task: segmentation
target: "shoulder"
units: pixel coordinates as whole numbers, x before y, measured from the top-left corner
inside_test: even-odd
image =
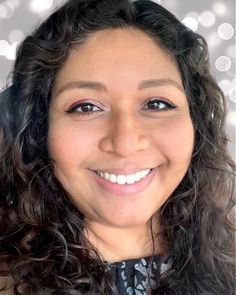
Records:
[[[4,289],[7,289],[3,291],[0,291],[0,295],[14,295],[13,290],[13,279],[8,277],[0,277],[0,290],[4,287],[8,287]]]

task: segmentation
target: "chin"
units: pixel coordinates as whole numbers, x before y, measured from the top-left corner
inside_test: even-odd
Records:
[[[145,215],[145,217],[140,215],[136,216],[134,214],[130,214],[129,216],[121,216],[117,218],[113,218],[108,222],[115,227],[126,228],[130,228],[144,225],[150,220],[151,216],[147,217]]]

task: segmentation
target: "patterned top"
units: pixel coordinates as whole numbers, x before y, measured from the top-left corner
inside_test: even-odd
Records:
[[[151,294],[151,290],[155,290],[157,286],[155,278],[155,273],[158,274],[162,273],[170,267],[170,263],[161,263],[161,256],[153,256],[155,257],[150,257],[135,259],[126,260],[121,262],[108,263],[108,267],[112,272],[116,282],[116,286],[119,294],[122,295],[146,295]]]

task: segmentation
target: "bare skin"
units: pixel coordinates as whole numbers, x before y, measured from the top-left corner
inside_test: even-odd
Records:
[[[2,295],[11,295],[15,294],[13,292],[12,283],[13,285],[13,279],[9,277],[8,278],[2,277],[0,277],[0,288],[1,288],[6,285],[7,286],[7,290],[1,292]]]
[[[187,171],[191,159],[194,139],[193,125],[190,116],[188,103],[183,87],[180,74],[176,66],[168,55],[148,36],[140,31],[132,29],[102,30],[91,35],[85,43],[78,48],[73,49],[57,77],[49,113],[48,149],[51,157],[54,161],[54,173],[67,192],[68,196],[79,210],[84,214],[88,231],[87,236],[90,241],[100,252],[105,261],[119,261],[127,259],[148,256],[152,253],[150,229],[150,220],[166,201],[179,184]],[[144,169],[150,170],[150,179],[145,186],[139,185],[139,180],[133,185],[123,186],[101,178],[97,173],[102,172],[110,174],[125,175],[133,174]],[[156,240],[155,255],[165,251],[160,238]],[[157,219],[154,232],[158,234],[161,230]],[[81,107],[81,103],[87,104],[89,112],[85,112]],[[85,83],[80,81],[93,81],[93,84]],[[175,108],[168,108],[167,101]]]
[[[162,239],[162,235],[159,226],[157,226],[158,222],[154,217],[154,222],[152,219],[152,226],[153,233],[151,232],[150,225],[151,221],[144,225],[144,227],[140,227],[139,232],[137,228],[129,229],[128,228],[125,232],[123,228],[115,231],[109,228],[99,227],[101,228],[96,227],[96,233],[94,230],[92,225],[90,225],[90,221],[86,221],[87,227],[85,234],[88,239],[99,251],[101,253],[104,260],[111,262],[123,261],[127,259],[132,259],[142,257],[148,257],[154,254],[157,255],[161,255],[165,253],[166,247],[165,243]],[[154,242],[152,239],[152,234],[153,234]],[[127,237],[128,234],[129,240]],[[107,228],[107,232],[105,231]]]

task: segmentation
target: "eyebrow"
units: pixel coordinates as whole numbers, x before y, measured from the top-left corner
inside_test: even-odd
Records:
[[[66,83],[55,93],[55,97],[56,97],[66,90],[79,89],[90,89],[101,92],[108,92],[107,88],[106,87],[104,83],[93,81],[89,81],[77,80],[75,81],[71,81],[67,83]],[[154,79],[144,80],[140,82],[138,86],[138,90],[141,90],[153,87],[158,87],[168,85],[174,86],[175,87],[182,92],[184,92],[184,90],[180,83],[172,79],[168,78],[164,78],[160,79]]]

